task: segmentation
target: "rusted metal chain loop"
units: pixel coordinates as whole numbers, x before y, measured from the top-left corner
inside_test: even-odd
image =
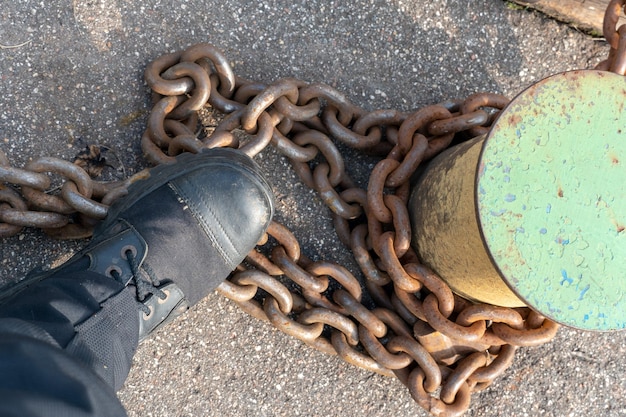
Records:
[[[233,301],[238,302],[243,302],[248,301],[254,298],[257,293],[258,287],[254,285],[239,285],[232,282],[238,276],[235,274],[228,280],[222,282],[216,289],[221,295]]]
[[[21,227],[50,228],[59,228],[68,224],[69,218],[65,215],[53,212],[39,211],[32,211],[3,207],[0,211],[0,223],[9,225],[13,225]]]
[[[427,393],[433,393],[441,386],[442,376],[440,369],[430,353],[419,343],[413,337],[399,336],[394,336],[387,344],[387,349],[391,352],[396,353],[403,352],[408,354],[418,365],[420,370],[424,375],[422,382],[422,389]]]
[[[308,272],[315,276],[324,276],[325,279],[332,278],[339,283],[342,287],[347,289],[350,294],[357,300],[361,300],[362,292],[358,280],[346,269],[334,263],[319,261],[305,267]],[[348,312],[341,306],[336,304],[325,296],[323,293],[311,290],[303,286],[302,293],[307,302],[314,306],[324,308],[347,316]]]
[[[142,149],[148,160],[154,164],[167,163],[172,163],[176,160],[173,157],[183,149],[193,150],[195,146],[191,143],[191,139],[183,139],[184,143],[179,146],[175,144],[173,148],[170,148],[175,137],[180,136],[186,136],[195,137],[194,130],[197,123],[197,114],[194,112],[191,117],[183,122],[171,119],[166,119],[168,112],[176,106],[178,102],[175,97],[163,98],[156,103],[154,111],[158,117],[150,117],[149,124],[153,127],[147,129],[142,136],[141,143]],[[224,146],[231,144],[231,142],[223,141]],[[206,147],[211,147],[209,142]],[[215,140],[217,141],[217,135],[211,135],[216,136]],[[168,154],[164,153],[166,149]]]
[[[367,236],[368,244],[368,248],[370,245],[375,255],[379,257],[382,252],[381,247],[381,237],[384,231],[383,225],[376,217],[372,212],[372,211],[368,203],[365,208],[366,210],[366,215],[368,232]]]
[[[435,329],[449,337],[455,340],[466,342],[478,342],[482,338],[486,331],[486,322],[483,320],[474,322],[469,326],[463,326],[449,320],[440,312],[437,296],[430,294],[423,300],[423,311],[428,323]]]
[[[428,128],[428,134],[435,136],[440,136],[457,133],[487,124],[490,119],[489,114],[483,110],[480,109],[473,112],[465,114],[461,114],[451,118],[438,120],[431,123]]]
[[[376,127],[387,126],[385,127],[394,126],[399,127],[404,121],[408,117],[408,113],[406,113],[391,109],[387,109],[383,110],[376,110],[362,115],[353,123],[352,130],[359,135],[367,135],[370,129]]]
[[[428,289],[431,293],[435,295],[439,304],[439,309],[442,315],[449,317],[454,310],[455,303],[454,296],[448,285],[430,270],[422,265],[414,263],[408,263],[403,265],[403,268],[410,277]]]
[[[190,47],[181,54],[180,61],[185,61],[196,62],[200,64],[207,61],[214,67],[215,72],[207,71],[208,76],[214,73],[219,77],[219,91],[223,96],[230,97],[234,90],[236,81],[235,76],[227,59],[221,50],[210,44],[206,43],[200,43]]]
[[[621,75],[626,75],[626,23],[619,28],[618,32],[619,40],[614,59],[610,67],[610,71],[614,72]]]
[[[377,163],[371,173],[367,189],[368,203],[368,210],[376,219],[382,223],[392,223],[392,215],[391,211],[384,203],[384,197],[385,182],[391,172],[395,171],[400,166],[400,162],[392,159],[383,159]]]
[[[307,121],[317,116],[321,108],[321,103],[318,101],[312,101],[303,106],[299,106],[289,100],[285,95],[277,99],[274,103],[275,109],[291,121]]]
[[[479,383],[490,383],[500,376],[502,373],[512,365],[517,347],[510,345],[503,345],[500,350],[496,358],[488,365],[477,369],[473,372],[469,379],[471,381]]]
[[[280,153],[288,158],[292,163],[297,162],[305,163],[314,159],[318,152],[318,148],[314,146],[301,146],[297,145],[291,140],[284,136],[284,134],[277,129],[275,129],[271,141],[272,146]],[[312,176],[311,178],[311,185],[312,183]]]
[[[395,254],[398,258],[402,258],[410,249],[411,235],[411,226],[407,207],[404,201],[399,197],[395,195],[384,195],[384,204],[389,208],[392,213],[392,219],[394,231],[393,241]]]
[[[351,205],[344,201],[333,187],[328,178],[330,171],[329,165],[325,163],[321,163],[314,169],[313,177],[315,188],[323,202],[336,214],[347,219],[354,219],[361,215],[363,209],[358,205]]]
[[[454,140],[455,134],[451,133],[446,135],[430,138],[428,144],[428,148],[424,154],[424,160],[428,160],[432,158],[437,155],[444,150],[449,147],[453,140]]]
[[[270,322],[269,318],[262,306],[257,301],[252,299],[252,300],[245,301],[239,302],[235,301],[238,307],[251,316],[266,322]]]
[[[470,114],[481,108],[490,108],[500,110],[504,108],[508,104],[510,100],[506,97],[502,95],[493,93],[477,93],[468,97],[461,106],[460,110],[461,114]],[[486,125],[471,128],[468,130],[471,135],[475,137],[487,134],[489,130],[488,126],[491,121],[491,117],[490,120]]]
[[[299,100],[299,90],[296,95],[286,94],[279,97],[274,101],[273,105],[279,112],[292,121],[305,121],[316,118],[321,108],[321,103],[319,99],[310,100],[305,104],[298,104]],[[305,88],[309,84],[301,80],[293,78],[284,78],[278,82],[290,84],[297,89]]]
[[[620,42],[617,27],[622,11],[626,9],[626,0],[611,0],[607,7],[604,17],[603,26],[603,33],[606,40],[612,49],[617,50]]]
[[[387,177],[385,181],[385,186],[390,187],[397,187],[408,181],[425,157],[425,154],[429,146],[429,143],[425,136],[418,133],[413,135],[413,144],[402,160],[398,167],[393,170]],[[400,145],[396,145],[397,148]]]
[[[11,223],[5,223],[1,218],[4,212],[12,209],[21,212],[27,211],[27,207],[26,203],[16,191],[10,188],[0,185],[0,223],[0,237],[9,237],[18,233],[22,230],[22,226]]]
[[[332,106],[337,109],[339,113],[336,118],[340,124],[346,126],[352,121],[355,116],[359,116],[363,111],[351,103],[349,99],[342,93],[335,89],[325,84],[311,84],[299,90],[299,105],[304,105],[308,103],[312,100],[324,99],[327,103],[327,108]]]
[[[272,221],[269,226],[266,234],[257,245],[265,245],[267,242],[267,237],[269,233],[274,237],[279,245],[281,245],[291,259],[296,263],[300,258],[300,250],[299,245],[292,233],[279,223]],[[284,275],[283,271],[264,255],[253,248],[248,254],[245,260],[257,268],[272,276],[277,276]]]
[[[173,137],[168,147],[168,155],[177,155],[183,152],[198,153],[205,147],[204,143],[199,140],[193,135],[180,135]]]
[[[555,336],[559,327],[555,322],[545,319],[543,323],[540,327],[536,328],[517,330],[503,323],[493,323],[491,327],[496,335],[507,343],[517,346],[537,346],[550,342]]]
[[[256,268],[261,270],[269,275],[274,276],[278,276],[283,275],[283,271],[270,261],[266,256],[259,252],[255,248],[250,252],[249,252],[246,258],[246,262],[250,263],[252,265]]]
[[[243,145],[239,147],[240,151],[251,157],[253,157],[265,148],[271,142],[275,126],[278,122],[273,120],[269,113],[263,111],[256,120],[251,130],[245,132],[250,135],[250,139]],[[246,111],[246,108],[242,108],[227,115],[216,128],[214,132],[229,132],[240,127],[242,122],[242,118]]]
[[[380,308],[393,310],[393,305],[391,301],[390,293],[388,291],[389,288],[379,286],[374,283],[370,281],[365,281],[365,287],[368,294],[374,303],[374,305]]]
[[[459,325],[468,326],[477,321],[492,321],[498,323],[504,323],[512,328],[520,330],[524,328],[524,319],[518,312],[512,309],[508,308],[482,304],[474,304],[466,308],[457,316],[456,321]]]
[[[225,114],[228,114],[234,111],[244,108],[245,104],[238,102],[234,99],[231,99],[223,96],[217,89],[218,85],[221,85],[218,74],[211,74],[209,77],[211,84],[211,90],[208,102],[212,107]],[[236,89],[241,85],[237,82],[238,78],[236,76],[236,82],[235,89]]]
[[[341,332],[334,330],[331,335],[331,343],[338,355],[346,362],[382,375],[391,377],[395,374],[390,370],[384,367],[371,358],[371,357],[364,354],[353,348],[348,342],[345,335]]]
[[[181,62],[167,69],[161,76],[166,79],[177,79],[183,76],[188,76],[192,78],[194,82],[194,86],[191,92],[190,97],[180,104],[168,114],[168,117],[179,120],[183,120],[189,118],[191,114],[201,109],[207,103],[211,89],[209,76],[201,66],[192,62]]]
[[[394,158],[397,157],[400,161],[409,151],[413,145],[415,133],[426,129],[429,124],[437,120],[448,119],[452,117],[452,115],[445,107],[437,105],[431,105],[412,113],[402,124],[399,129],[397,151],[394,148]]]
[[[301,253],[299,244],[292,232],[283,225],[273,220],[268,227],[267,233],[277,240],[291,260],[297,264],[300,259]]]
[[[273,247],[272,254],[272,260],[280,269],[284,271],[284,274],[301,287],[306,288],[312,291],[320,293],[324,292],[328,287],[328,279],[323,277],[315,277],[302,268],[289,257],[282,246]]]
[[[394,309],[409,325],[414,326],[419,320],[424,321],[425,317],[421,314],[422,318],[418,318],[416,314],[409,308],[405,304],[400,298],[397,291],[393,291],[391,295],[390,300]],[[413,298],[415,304],[419,305],[418,310],[419,308],[421,312],[421,304],[414,295],[404,292],[405,296]],[[407,305],[411,305],[411,303],[407,301]]]
[[[457,362],[454,370],[446,379],[442,387],[440,395],[441,400],[448,404],[454,402],[457,394],[463,385],[467,385],[467,381],[476,370],[487,365],[488,355],[484,352],[476,352]]]
[[[392,352],[388,351],[378,339],[363,325],[359,325],[359,337],[364,347],[372,357],[388,369],[396,370],[408,367],[413,361],[412,357],[406,353],[396,351]],[[376,308],[371,312],[391,329],[394,334],[400,336],[410,339],[412,337],[410,329],[400,316],[388,309],[384,308]],[[386,338],[392,337],[387,333]]]
[[[243,129],[247,131],[252,131],[256,130],[257,121],[260,115],[281,97],[285,97],[293,103],[297,102],[299,95],[298,82],[292,79],[282,79],[267,87],[252,100],[247,106],[242,116],[241,123]]]
[[[346,219],[332,212],[331,215],[337,236],[344,245],[349,248],[351,247],[351,234],[352,234],[350,222]],[[339,194],[342,200],[349,204],[352,203],[357,203],[363,210],[367,203],[367,196],[365,190],[357,187],[352,187],[343,191]]]
[[[61,195],[66,202],[78,212],[86,215],[94,219],[100,220],[105,218],[108,212],[108,206],[95,201],[82,195],[79,191],[75,182],[68,181],[63,184],[61,191]]]
[[[346,268],[333,262],[325,261],[317,261],[306,267],[306,270],[310,273],[317,276],[328,276],[337,282],[355,298],[356,300],[361,301],[362,294],[362,290],[359,282],[353,274]]]
[[[357,263],[367,280],[371,281],[377,285],[382,286],[388,284],[391,280],[388,275],[388,274],[380,270],[376,265],[369,252],[366,242],[368,231],[367,225],[361,224],[353,229],[351,237],[351,243],[350,247]]]
[[[344,125],[338,118],[340,111],[337,107],[331,106],[327,106],[322,113],[322,121],[327,128],[332,136],[351,147],[357,149],[365,149],[370,148],[378,144],[382,138],[382,129],[377,126],[371,127],[365,135],[358,134]]]
[[[358,330],[359,339],[371,357],[385,368],[393,370],[402,369],[408,367],[414,360],[407,354],[403,352],[390,353],[376,337],[364,326],[360,323]]]
[[[303,324],[293,320],[282,312],[276,299],[269,297],[264,300],[263,308],[270,322],[277,328],[287,334],[304,341],[312,341],[318,338],[322,334],[323,328],[323,323]]]
[[[0,237],[10,237],[20,232],[23,227],[35,227],[44,229],[46,232],[51,228],[59,229],[66,226],[69,221],[69,216],[55,212],[37,211],[29,211],[26,203],[16,191],[11,188],[0,185]],[[0,163],[8,163],[8,161],[0,160]],[[59,239],[65,236],[59,235]]]
[[[299,315],[298,320],[299,322],[310,325],[316,323],[322,323],[332,327],[338,330],[345,335],[347,342],[351,345],[356,346],[359,341],[359,332],[356,324],[347,317],[343,315],[325,308],[311,308]]]
[[[384,323],[398,336],[402,336],[410,338],[412,337],[412,330],[407,324],[397,313],[392,310],[388,308],[379,308],[372,310],[373,314]],[[387,337],[390,335],[386,335]]]
[[[423,369],[417,368],[410,373],[407,385],[414,400],[423,408],[434,416],[439,417],[459,417],[463,415],[469,407],[471,399],[471,394],[469,386],[465,383],[461,384],[453,403],[446,403],[441,400],[430,395],[423,387],[425,375]]]
[[[272,118],[267,112],[263,112],[258,119],[258,129],[255,134],[251,134],[250,140],[245,144],[239,148],[240,151],[251,157],[255,156],[265,148],[271,141],[276,123],[272,119]]]
[[[68,179],[75,182],[81,194],[87,197],[91,197],[93,190],[91,179],[84,169],[83,169],[77,165],[59,158],[49,157],[42,157],[27,163],[25,169],[37,173],[47,172],[59,174]]]
[[[174,53],[164,54],[148,64],[144,72],[144,78],[151,89],[157,93],[166,96],[178,96],[190,92],[194,85],[194,81],[188,77],[184,77],[177,79],[165,79],[160,76],[167,69],[180,62],[181,52]]]
[[[422,287],[422,283],[421,283],[410,275],[407,272],[402,264],[399,260],[394,248],[394,232],[384,232],[379,240],[381,253],[379,255],[386,271],[396,287],[407,292],[418,292]]]
[[[468,326],[477,321],[485,320],[487,322],[502,323],[506,324],[512,328],[520,330],[524,329],[525,323],[524,319],[518,312],[513,309],[483,304],[475,304],[464,308],[459,314],[456,319],[457,323],[463,326]],[[505,345],[507,342],[496,336],[491,327],[489,327],[483,336],[480,342],[487,345],[496,346]]]
[[[248,270],[235,274],[231,280],[234,284],[242,286],[253,286],[262,289],[271,295],[276,300],[281,311],[286,314],[291,312],[293,307],[293,300],[289,291],[284,285],[274,278],[262,272],[253,270]]]
[[[328,176],[328,181],[332,187],[336,187],[341,183],[345,173],[345,167],[344,160],[340,152],[328,136],[318,131],[312,130],[308,130],[297,134],[293,137],[293,143],[300,146],[311,145],[315,146],[319,150],[326,160],[330,168],[330,172]]]
[[[528,328],[535,329],[541,327],[545,323],[546,317],[528,308],[522,308],[516,310],[521,310],[520,313],[525,317],[526,321],[526,325]]]
[[[164,148],[168,148],[171,138],[165,130],[165,118],[178,106],[185,100],[179,96],[168,96],[159,100],[153,107],[148,120],[148,126],[146,132],[157,147]]]
[[[264,91],[268,87],[266,84],[258,82],[253,82],[246,80],[237,77],[237,81],[235,93],[233,99],[237,102],[243,104],[247,107],[247,106],[253,99]]]
[[[90,198],[92,194],[93,188],[91,180],[88,174],[76,164],[58,158],[48,157],[43,157],[33,161],[29,162],[24,169],[39,173],[47,172],[59,174],[70,181],[72,181],[76,184],[78,192],[85,198]],[[40,210],[66,214],[74,213],[77,210],[58,196],[45,194],[44,192],[28,187],[22,187],[22,193],[32,206]]]
[[[166,155],[160,147],[154,142],[149,130],[147,130],[142,134],[141,141],[141,146],[143,154],[147,161],[153,165],[166,164],[170,164],[175,162],[177,160],[172,156]]]
[[[195,130],[197,126],[197,117],[195,117],[196,120],[193,124],[188,122],[195,118],[193,117],[184,121],[184,123],[180,121],[171,119],[165,119],[163,122],[163,128],[167,135],[173,137],[183,135],[188,135],[195,136]]]
[[[348,292],[342,289],[338,289],[333,294],[334,301],[341,306],[358,322],[363,325],[375,335],[376,337],[381,338],[385,336],[387,331],[387,325],[377,317],[369,310]]]
[[[47,190],[50,186],[50,180],[48,176],[24,169],[12,167],[7,165],[0,165],[0,183],[5,183],[5,182],[20,186],[25,186],[42,191]]]

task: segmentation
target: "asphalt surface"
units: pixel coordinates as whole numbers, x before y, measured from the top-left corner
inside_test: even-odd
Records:
[[[71,159],[89,143],[111,147],[118,169],[105,173],[109,177],[128,175],[144,167],[139,142],[149,111],[149,93],[141,75],[147,63],[161,54],[201,42],[211,42],[225,51],[240,76],[267,82],[286,76],[328,83],[346,93],[357,104],[369,109],[386,108],[411,109],[480,91],[498,92],[512,96],[533,82],[560,71],[592,67],[608,52],[605,44],[531,11],[517,9],[500,0],[437,1],[415,0],[254,1],[164,0],[83,0],[48,2],[20,0],[4,3],[0,11],[0,147],[17,167],[38,156],[51,155]],[[368,373],[314,350],[241,312],[234,304],[214,294],[139,348],[131,374],[120,396],[131,416],[426,416],[398,381]],[[563,328],[551,344],[519,351],[515,365],[488,390],[475,395],[467,416],[626,416],[626,335],[622,333],[587,333]],[[269,151],[259,157],[279,195],[277,216],[295,230],[308,257],[350,263],[350,257],[334,237],[328,215],[317,197],[298,182],[287,164]],[[47,265],[82,246],[85,242],[56,242],[31,229],[1,242],[0,283],[15,281],[34,266]],[[355,172],[369,167],[353,166]]]

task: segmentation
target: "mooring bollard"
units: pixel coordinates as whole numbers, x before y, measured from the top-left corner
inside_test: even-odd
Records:
[[[456,293],[470,300],[508,307],[527,306],[561,324],[587,330],[618,330],[626,326],[626,77],[612,73],[597,71],[574,71],[553,76],[537,83],[515,98],[500,115],[488,134],[458,145],[441,154],[430,163],[414,185],[410,205],[416,250],[424,261],[445,280]]]

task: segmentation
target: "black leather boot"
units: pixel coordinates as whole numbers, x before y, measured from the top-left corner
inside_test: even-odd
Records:
[[[0,290],[0,317],[11,309],[11,304],[21,298],[20,305],[24,308],[23,292],[33,292],[47,280],[89,271],[121,285],[136,298],[140,340],[196,303],[223,281],[245,257],[263,235],[273,216],[273,198],[271,188],[252,159],[237,151],[229,149],[210,149],[196,155],[184,154],[178,157],[175,164],[158,166],[146,172],[145,177],[129,186],[128,195],[112,206],[105,221],[95,230],[94,237],[87,247],[59,268],[41,273],[31,273],[27,278],[11,288]],[[103,294],[96,303],[102,304],[107,296]],[[77,320],[85,320],[85,314],[80,314]]]

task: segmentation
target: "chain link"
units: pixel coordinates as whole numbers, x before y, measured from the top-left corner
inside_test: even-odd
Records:
[[[486,388],[512,364],[517,347],[545,344],[555,336],[559,325],[526,308],[514,309],[471,303],[456,296],[436,274],[422,265],[410,244],[411,230],[407,207],[410,177],[420,165],[449,146],[453,141],[485,134],[500,109],[509,101],[497,94],[475,94],[462,101],[450,101],[408,113],[392,110],[367,111],[352,104],[344,94],[324,84],[311,84],[295,79],[282,79],[268,86],[236,77],[222,52],[210,44],[197,44],[182,52],[163,55],[148,65],[144,77],[154,93],[154,106],[140,144],[147,160],[153,164],[172,163],[176,154],[216,147],[235,147],[252,157],[270,145],[291,161],[295,171],[305,184],[316,191],[330,209],[339,238],[351,250],[364,277],[363,283],[342,265],[322,260],[312,261],[301,253],[298,241],[287,228],[273,221],[261,246],[252,251],[230,278],[219,286],[217,291],[252,315],[326,353],[338,355],[347,362],[386,376],[397,376],[420,406],[437,416],[459,416],[469,408],[471,393]],[[58,238],[89,237],[97,220],[106,216],[108,206],[124,195],[129,184],[146,176],[144,170],[123,182],[105,183],[95,182],[77,165],[51,157],[36,159],[23,168],[12,167],[0,151],[0,237],[18,234],[22,227],[38,227]],[[616,28],[618,17],[626,5],[626,0],[612,0],[605,16],[605,36],[611,47],[609,57],[596,68],[626,74],[626,25]],[[345,161],[333,139],[355,149],[382,156],[371,172],[366,190],[358,188],[346,172]],[[208,105],[226,115],[210,136],[197,138],[198,112]],[[63,178],[60,194],[52,191],[50,173]],[[378,307],[369,310],[363,303],[363,285]],[[244,140],[234,132],[238,128],[246,133]]]
[[[611,71],[622,75],[626,75],[626,24],[617,27],[621,14],[626,12],[626,0],[611,0],[607,8],[604,19],[603,28],[604,35],[606,40],[610,46],[610,50],[608,58],[596,66],[596,70]]]

